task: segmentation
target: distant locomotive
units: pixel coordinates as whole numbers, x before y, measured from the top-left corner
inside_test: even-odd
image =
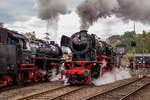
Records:
[[[55,67],[56,66],[58,67],[60,63],[62,55],[62,53],[61,49],[58,45],[53,42],[48,43],[48,42],[41,40],[35,40],[31,41],[23,35],[18,33],[14,31],[9,30],[4,28],[0,28],[0,63],[1,61],[0,68],[0,87],[6,86],[13,83],[33,82],[37,82],[41,80],[44,81],[48,80],[48,79],[51,75],[51,69]]]
[[[72,61],[65,61],[64,64],[65,70],[61,71],[62,75],[66,75],[68,79],[68,83],[73,84],[80,83],[89,84],[94,77],[95,79],[102,75],[105,71],[111,70],[113,66],[115,66],[116,63],[114,62],[116,61],[115,54],[113,51],[113,49],[110,45],[105,42],[100,40],[96,35],[92,34],[88,34],[86,30],[82,30],[82,31],[76,33],[71,36],[71,38],[66,36],[62,36],[61,42],[61,46],[69,47],[71,49],[72,53]]]
[[[131,57],[130,58],[130,63],[129,67],[130,69],[137,68],[135,69],[142,68],[149,68],[150,66],[150,55],[148,54],[135,54],[133,58],[133,56]]]

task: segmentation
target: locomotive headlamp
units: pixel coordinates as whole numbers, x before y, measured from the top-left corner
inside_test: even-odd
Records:
[[[82,72],[84,76],[88,76],[89,74],[89,70],[85,69],[82,71]]]
[[[79,38],[80,36],[78,33],[77,37]]]
[[[65,63],[63,61],[62,65],[63,67]]]
[[[64,70],[62,70],[61,73],[62,75],[66,75],[66,71]]]

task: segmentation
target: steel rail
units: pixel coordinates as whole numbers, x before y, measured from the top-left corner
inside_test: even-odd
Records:
[[[68,92],[62,95],[56,97],[52,99],[49,100],[60,100],[65,97],[69,95],[69,94],[73,94],[73,93],[85,88],[90,87],[92,85],[88,85],[84,86],[75,90]]]
[[[120,88],[122,88],[129,85],[138,81],[140,81],[140,80],[145,78],[145,76],[142,78],[138,78],[130,82],[125,83],[127,84],[120,85],[117,87],[115,87],[109,90],[103,91],[105,92],[96,93],[96,95],[88,96],[90,97],[85,98],[85,100],[96,100],[94,98],[100,97],[100,96],[108,93]]]
[[[150,85],[150,80],[149,82],[138,88],[134,91],[125,96],[120,99],[121,100],[126,100],[131,96],[132,96],[136,93],[144,88],[149,85]]]
[[[51,92],[62,89],[70,86],[60,86],[62,87],[58,87],[53,89],[47,90],[43,92],[38,93],[28,96],[22,98],[16,99],[19,100],[28,100],[33,99],[33,98],[38,96],[39,98],[39,95],[43,95],[48,93]]]

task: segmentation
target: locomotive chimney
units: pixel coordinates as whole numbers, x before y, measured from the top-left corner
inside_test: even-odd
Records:
[[[87,33],[89,31],[85,30],[80,30],[80,32],[86,32]]]
[[[54,45],[56,43],[54,41],[50,41],[50,44]]]

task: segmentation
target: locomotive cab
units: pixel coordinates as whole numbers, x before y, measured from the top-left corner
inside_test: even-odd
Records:
[[[27,44],[28,41],[26,37],[20,34],[15,31],[12,31],[4,28],[0,28],[0,59],[1,64],[0,67],[1,71],[0,69],[0,87],[7,84],[3,84],[3,82],[6,83],[8,82],[9,84],[12,80],[13,81],[17,82],[18,78],[18,73],[20,66],[22,63],[27,64],[31,63],[31,59],[30,55],[31,56],[30,52],[32,51],[28,50],[30,48],[26,48],[28,47]],[[3,80],[5,81],[2,81]]]

